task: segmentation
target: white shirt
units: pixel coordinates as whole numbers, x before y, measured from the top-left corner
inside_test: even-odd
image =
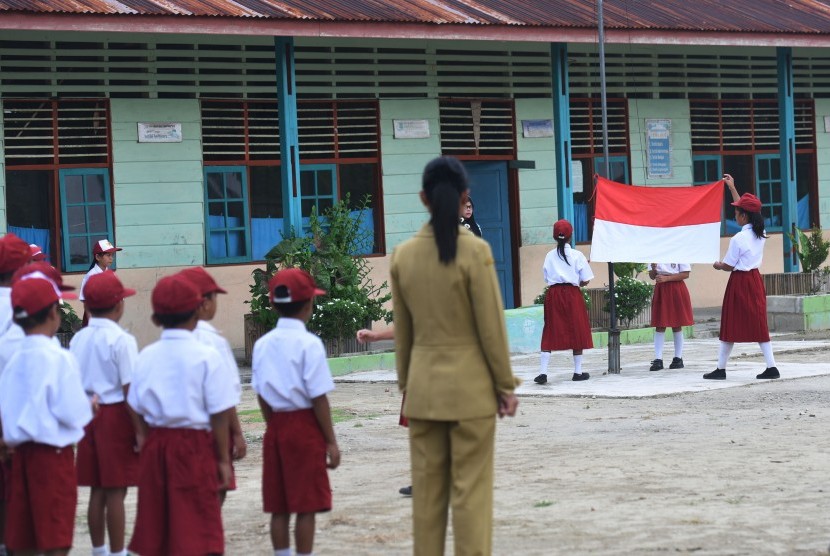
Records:
[[[319,337],[307,331],[305,325],[301,320],[283,317],[278,320],[276,327],[257,341],[254,346],[252,360],[252,387],[270,406],[274,411],[291,411],[311,408],[313,399],[334,390],[334,383],[327,363],[324,345]]]
[[[568,261],[566,262],[560,258],[558,250],[554,249],[547,253],[543,266],[543,274],[546,284],[550,285],[568,283],[577,286],[582,282],[588,281],[594,277],[586,258],[580,251],[571,248],[570,244],[565,244],[564,251]]]
[[[11,287],[0,287],[0,336],[6,332],[13,323],[13,308],[11,304]]]
[[[676,263],[658,263],[655,270],[658,275],[670,275],[677,274],[683,272],[690,272],[691,268],[690,264]]]
[[[238,366],[229,342],[222,336],[220,332],[207,321],[199,320],[193,334],[199,342],[212,347],[218,352],[222,358],[222,364],[223,371],[227,372],[233,380],[236,386],[237,390],[241,395],[241,384],[239,374]]]
[[[203,429],[210,430],[210,417],[237,405],[240,400],[239,389],[222,369],[221,357],[214,349],[199,342],[190,331],[182,329],[166,329],[162,332],[160,340],[146,347],[139,353],[127,399],[128,403],[151,427]]]
[[[84,292],[84,287],[90,277],[104,272],[104,270],[96,263],[86,274],[82,280],[81,285],[79,289],[79,293],[78,297],[80,301],[84,301],[84,297],[83,290]]]
[[[746,271],[759,268],[761,265],[763,257],[763,251],[766,238],[758,238],[752,230],[752,224],[747,224],[742,227],[741,231],[734,235],[731,239],[726,253],[722,262],[731,266],[736,270],[741,271]]]
[[[131,382],[133,369],[138,355],[137,344],[135,338],[110,319],[92,317],[87,326],[74,335],[70,343],[70,351],[76,358],[80,367],[84,389],[89,396],[97,394],[102,404],[112,404],[124,401],[123,387]]]
[[[92,418],[91,404],[84,391],[77,362],[72,354],[57,345],[46,335],[31,335],[24,338],[18,351],[9,361],[0,377],[0,415],[3,427],[3,438],[9,445],[14,446],[31,441],[58,447],[64,447],[77,443],[84,435],[84,427]]]
[[[26,335],[22,328],[15,323],[12,323],[5,333],[0,338],[0,377],[2,374],[3,370],[8,362],[17,351]],[[60,347],[60,342],[54,342]],[[53,340],[57,340],[55,337]]]

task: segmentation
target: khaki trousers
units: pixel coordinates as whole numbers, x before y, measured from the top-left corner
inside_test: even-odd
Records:
[[[415,556],[438,556],[444,554],[448,513],[448,507],[452,508],[455,556],[490,556],[492,548],[493,472],[495,416],[459,421],[433,421],[409,419],[413,498],[413,532]]]

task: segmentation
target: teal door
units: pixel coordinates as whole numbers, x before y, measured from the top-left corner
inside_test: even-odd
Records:
[[[502,297],[506,308],[514,308],[512,247],[510,229],[510,215],[508,195],[507,162],[470,162],[465,164],[470,180],[470,193],[474,202],[474,218],[481,228],[483,237],[491,246],[495,262],[495,268],[500,284]]]
[[[60,186],[62,235],[62,267],[65,272],[87,271],[93,258],[92,247],[100,239],[109,239],[114,242],[110,194],[109,171],[105,168],[75,168],[59,170]]]

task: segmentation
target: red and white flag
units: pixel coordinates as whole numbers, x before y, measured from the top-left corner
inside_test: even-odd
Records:
[[[723,181],[695,187],[648,187],[625,185],[599,177],[596,186],[595,216],[591,249],[591,262],[684,263],[713,263],[719,259]]]

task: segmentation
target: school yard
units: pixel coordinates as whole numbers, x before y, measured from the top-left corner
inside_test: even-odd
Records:
[[[588,382],[570,383],[569,358],[555,353],[550,384],[540,387],[532,384],[539,356],[514,356],[514,370],[524,379],[518,416],[499,422],[497,437],[494,554],[566,555],[595,554],[827,555],[830,536],[830,333],[772,338],[783,379],[759,382],[753,376],[764,368],[756,345],[736,345],[727,381],[703,381],[699,376],[715,367],[716,339],[690,340],[685,347],[686,370],[647,372],[651,346],[622,346],[623,374],[602,376],[607,355],[604,349],[587,351],[585,367],[593,375]],[[316,554],[402,555],[411,553],[409,499],[398,495],[398,488],[409,484],[406,430],[397,425],[400,398],[391,371],[342,376],[331,399],[342,456],[341,466],[330,474],[334,492],[334,510],[317,518]],[[249,444],[249,456],[236,464],[239,489],[229,495],[224,509],[227,555],[271,555],[267,516],[260,512],[260,448],[264,427],[251,390],[246,389],[240,411]],[[85,523],[86,488],[80,491],[74,552],[88,554],[89,544]],[[135,493],[128,496],[128,529],[134,518]],[[671,341],[665,346],[670,360]]]

